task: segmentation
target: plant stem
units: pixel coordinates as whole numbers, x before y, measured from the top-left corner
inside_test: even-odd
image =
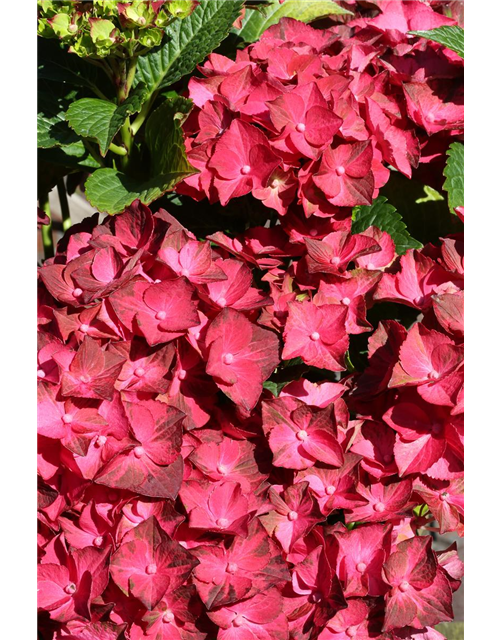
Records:
[[[130,92],[134,80],[137,67],[137,63],[138,59],[135,57],[129,60],[128,65],[126,61],[119,63],[118,68],[119,72],[118,79],[118,87],[117,94],[119,103],[125,102]]]
[[[116,154],[120,156],[127,156],[127,149],[121,146],[117,145],[113,143],[110,143],[109,148],[109,150]]]
[[[136,72],[138,60],[138,58],[134,56],[130,61],[126,79],[127,95],[128,96],[132,87]]]
[[[351,361],[349,351],[347,351],[345,355],[345,360],[347,369],[349,373],[355,373],[356,371],[356,369]]]
[[[62,222],[63,230],[66,231],[71,227],[72,223],[71,221],[69,205],[65,185],[63,179],[62,179],[57,182],[57,189],[60,203],[62,218]]]
[[[126,61],[119,65],[120,71],[119,83],[117,91],[118,103],[123,103],[128,97],[133,84],[137,66],[138,57],[133,57],[128,64],[128,68]],[[121,166],[124,171],[128,166],[133,145],[133,133],[131,129],[130,118],[127,118],[122,126],[120,130],[121,139],[126,151],[122,156]]]
[[[39,206],[49,218],[50,222],[48,225],[43,225],[41,229],[42,235],[42,239],[44,250],[44,256],[46,261],[49,258],[54,257],[54,248],[52,232],[52,223],[50,209],[49,198],[48,193],[44,193],[39,199]]]
[[[125,121],[120,130],[121,138],[126,151],[121,160],[121,166],[123,170],[126,170],[129,162],[133,146],[133,136],[130,123],[130,118],[128,117]]]
[[[146,119],[150,109],[154,102],[158,92],[154,92],[151,96],[142,106],[141,110],[135,119],[131,126],[131,130],[133,135],[135,136]]]

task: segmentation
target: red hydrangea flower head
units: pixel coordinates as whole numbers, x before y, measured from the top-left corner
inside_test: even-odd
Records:
[[[439,43],[407,33],[461,22],[455,5],[445,17],[443,3],[381,0],[367,8],[346,0],[354,15],[312,26],[285,17],[232,58],[213,52],[186,85],[194,105],[183,125],[186,155],[198,172],[177,184],[177,196],[165,195],[183,220],[135,201],[120,214],[102,219],[98,213],[68,230],[39,270],[37,383],[38,391],[38,541],[40,635],[60,640],[444,640],[432,626],[452,618],[452,593],[459,588],[464,569],[455,546],[434,552],[430,532],[463,534],[464,400],[464,281],[463,206],[450,219],[451,235],[429,233],[433,243],[403,252],[402,234],[375,215],[374,198],[409,180],[442,191],[441,173],[451,144],[463,141],[463,59]],[[426,241],[418,225],[404,218],[414,239]],[[353,234],[371,211],[370,227]],[[128,8],[119,7],[123,20],[129,20]]]

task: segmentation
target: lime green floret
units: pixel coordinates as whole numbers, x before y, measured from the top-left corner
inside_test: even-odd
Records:
[[[191,0],[169,0],[159,9],[154,7],[154,2],[139,0],[127,3],[120,3],[116,0],[98,0],[84,4],[85,11],[81,11],[82,3],[76,3],[66,0],[54,2],[50,0],[38,0],[38,34],[45,38],[60,39],[61,45],[68,46],[68,51],[83,58],[102,59],[110,56],[120,59],[143,55],[153,48],[161,44],[165,30],[173,21],[183,19],[189,16],[195,8],[195,2]]]

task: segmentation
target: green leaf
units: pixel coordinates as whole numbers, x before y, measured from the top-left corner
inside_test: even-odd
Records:
[[[61,49],[58,42],[38,38],[38,78],[65,84],[72,88],[77,87],[82,87],[105,94],[111,84],[102,69],[86,62],[77,56]]]
[[[390,234],[395,244],[396,252],[400,255],[404,254],[408,249],[419,249],[423,246],[420,242],[410,236],[400,214],[397,212],[396,208],[391,205],[384,196],[379,196],[370,206],[358,206],[353,209],[352,220],[352,233],[361,233],[371,226],[375,227]]]
[[[453,142],[447,152],[448,158],[444,172],[446,179],[442,188],[448,192],[448,203],[450,211],[454,213],[455,207],[464,206],[464,144],[457,142]]]
[[[276,397],[278,397],[280,393],[283,388],[289,382],[275,382],[268,380],[263,383],[264,390],[265,389],[270,390],[272,394]]]
[[[68,126],[65,120],[65,112],[74,99],[77,94],[77,90],[71,90],[63,85],[43,81],[39,81],[38,86],[37,140],[37,146],[40,148],[48,148],[70,144],[78,141],[78,136]]]
[[[446,200],[429,197],[429,191],[424,184],[415,177],[410,179],[395,171],[391,173],[389,181],[380,191],[397,210],[402,217],[411,236],[424,244],[430,242],[436,244],[441,237],[463,231],[463,225],[456,215],[450,213]]]
[[[243,5],[242,0],[202,0],[190,16],[182,20],[176,20],[165,29],[166,43],[143,56],[139,57],[136,74],[136,81],[144,83],[150,95],[159,89],[169,86],[190,72],[213,51],[228,34],[232,24],[238,16]]]
[[[85,147],[81,140],[68,145],[39,150],[39,156],[43,161],[67,167],[72,170],[89,171],[100,167],[99,163],[93,158]]]
[[[351,12],[341,7],[331,0],[309,0],[305,2],[302,0],[286,0],[282,4],[277,0],[272,0],[269,5],[259,10],[247,11],[244,19],[242,28],[235,31],[243,41],[249,43],[257,41],[264,31],[273,25],[278,23],[280,19],[285,17],[292,18],[307,23],[313,20],[331,15],[352,15]]]
[[[133,94],[119,106],[111,102],[95,98],[85,98],[72,103],[66,113],[66,118],[71,128],[82,137],[96,139],[99,145],[101,155],[105,156],[112,141],[129,115],[139,111],[148,94],[143,85],[141,85],[135,89]]]
[[[460,57],[464,58],[464,29],[458,26],[443,26],[435,29],[424,31],[409,31],[408,34],[419,36],[425,38],[443,45],[447,48],[457,53]]]
[[[174,171],[187,172],[191,174],[197,171],[189,164],[185,153],[184,140],[182,125],[191,111],[193,104],[191,100],[178,96],[174,98],[165,100],[150,116],[146,124],[145,135],[146,143],[151,153],[153,172],[158,173],[168,173]]]
[[[284,367],[291,367],[304,364],[303,363],[303,359],[300,357],[295,357],[295,358],[287,360],[283,360],[282,363]]]
[[[192,101],[179,97],[174,100],[167,100],[156,110],[151,115],[146,125],[145,140],[151,156],[151,166],[150,177],[144,180],[130,176],[111,168],[98,169],[86,181],[86,196],[90,203],[100,211],[113,215],[120,212],[138,198],[145,204],[149,204],[168,191],[173,189],[178,182],[197,171],[189,163],[186,156],[181,125],[192,107]]]
[[[114,136],[118,131],[123,121],[119,117],[115,117],[117,106],[111,102],[95,98],[84,98],[73,103],[68,109],[66,113],[66,118],[71,128],[82,137],[87,138],[91,138],[97,140],[102,155],[105,155]]]
[[[145,204],[149,204],[160,197],[163,193],[174,188],[177,183],[193,172],[174,172],[155,177],[146,182],[137,179],[111,168],[103,168],[95,171],[87,180],[85,186],[86,196],[92,206],[101,212],[113,215],[121,212],[137,198]]]

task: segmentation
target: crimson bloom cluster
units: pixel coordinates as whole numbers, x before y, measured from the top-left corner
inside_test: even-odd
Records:
[[[237,53],[235,61],[214,53],[200,70],[205,77],[190,79],[189,96],[197,106],[186,125],[189,161],[201,172],[186,179],[177,190],[198,200],[207,197],[224,205],[231,199],[249,193],[283,216],[296,200],[302,205],[303,216],[339,220],[350,214],[350,207],[370,204],[389,179],[389,164],[410,179],[417,165],[432,163],[438,175],[442,174],[441,162],[451,140],[463,131],[463,60],[457,54],[434,43],[414,38],[410,45],[406,32],[412,29],[431,29],[456,23],[421,2],[381,2],[382,14],[370,20],[358,18],[345,27],[317,30],[293,20],[285,19],[265,32],[258,42]]]
[[[251,264],[260,262],[251,240],[236,258],[227,250],[199,241],[162,209],[155,215],[138,203],[120,216],[97,225],[97,216],[73,229],[53,262],[39,269],[41,284],[39,369],[40,579],[39,605],[59,637],[90,638],[156,638],[206,638],[231,638],[424,638],[422,629],[451,617],[451,593],[459,584],[461,565],[454,550],[435,554],[429,536],[414,535],[425,519],[415,517],[413,508],[426,502],[443,532],[460,529],[462,518],[462,270],[459,238],[445,238],[441,246],[408,253],[399,260],[394,273],[358,268],[340,275],[318,274],[319,291],[308,285],[306,297],[296,291],[312,278],[309,254],[301,257],[303,276],[294,274],[294,267],[269,269],[273,295],[252,286]],[[303,379],[288,383],[276,398],[262,386],[279,363],[280,337],[284,340],[283,359],[298,355],[307,363],[332,371],[342,370],[350,333],[369,329],[365,314],[366,298],[419,306],[424,318],[408,331],[396,321],[383,321],[369,340],[369,365],[362,374],[319,384]],[[328,517],[343,510],[346,524],[328,524]],[[254,229],[249,240],[266,236]]]
[[[98,214],[71,228],[39,271],[38,356],[39,592],[40,632],[43,638],[83,640],[444,640],[433,625],[452,619],[452,592],[459,587],[463,569],[454,546],[435,553],[428,529],[463,532],[463,238],[459,233],[398,256],[392,236],[373,226],[358,234],[351,233],[351,206],[370,203],[390,174],[384,162],[409,175],[419,159],[440,162],[451,140],[461,129],[459,113],[432,88],[433,77],[445,85],[460,65],[449,50],[416,40],[409,45],[406,30],[448,24],[449,20],[420,2],[388,3],[379,17],[347,26],[322,32],[287,19],[266,32],[260,42],[239,53],[236,63],[213,54],[205,67],[206,79],[191,80],[190,92],[199,108],[188,121],[192,161],[201,171],[181,185],[182,192],[223,202],[250,192],[278,212],[280,224],[249,229],[235,238],[221,231],[201,240],[162,208],[154,213],[137,201],[119,216],[99,222]],[[410,326],[389,318],[372,327],[366,313],[387,304],[412,310],[417,320]],[[354,371],[348,355],[354,340],[369,332],[366,366]],[[394,5],[405,6],[397,20]]]

